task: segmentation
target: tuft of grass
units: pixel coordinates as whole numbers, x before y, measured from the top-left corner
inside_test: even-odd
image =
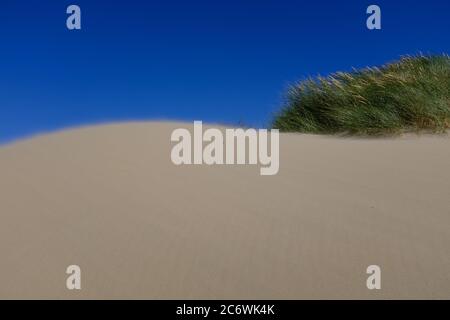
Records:
[[[338,72],[326,77],[310,78],[294,85],[289,88],[284,107],[274,118],[272,127],[281,131],[326,134],[388,135],[411,131],[420,131],[443,132],[450,127],[450,57],[446,55],[428,56],[420,55],[403,57],[398,61],[378,67],[367,68],[350,72]]]

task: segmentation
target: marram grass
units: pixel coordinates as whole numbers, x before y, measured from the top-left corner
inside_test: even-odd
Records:
[[[403,57],[399,61],[378,67],[355,70],[349,73],[339,72],[326,77],[311,78],[290,87],[286,99],[285,106],[274,118],[272,127],[287,132],[296,132],[326,134],[386,135],[414,131],[443,132],[450,127],[450,58],[447,54],[437,56],[425,56]]]

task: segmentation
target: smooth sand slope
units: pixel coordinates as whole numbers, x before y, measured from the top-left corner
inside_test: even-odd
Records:
[[[275,176],[260,176],[258,166],[174,166],[170,159],[172,129],[192,124],[148,123],[131,123],[78,129],[39,137],[0,148],[0,298],[254,298],[258,299],[347,298],[450,298],[450,137],[413,137],[393,139],[357,139],[294,135],[281,135],[280,172]],[[372,263],[382,267],[382,290],[369,291],[366,287],[366,267]],[[72,264],[80,265],[82,272],[82,291],[66,290],[66,267]]]

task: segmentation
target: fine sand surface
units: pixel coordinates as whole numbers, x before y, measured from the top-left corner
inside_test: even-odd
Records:
[[[280,170],[277,176],[260,176],[258,166],[174,166],[170,159],[172,129],[193,124],[149,122],[89,127],[46,135],[0,147],[0,298],[68,298],[209,299],[250,298],[254,299],[415,298],[450,298],[450,137],[414,136],[392,139],[357,139],[288,134],[280,136]],[[82,291],[66,290],[66,267],[72,264],[80,265],[82,272]],[[382,290],[366,289],[366,267],[374,263],[382,268]]]

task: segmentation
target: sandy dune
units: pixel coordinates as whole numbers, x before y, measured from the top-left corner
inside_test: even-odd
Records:
[[[450,137],[412,137],[393,139],[343,139],[302,135],[280,135],[280,173],[275,176],[260,176],[258,166],[174,166],[170,160],[170,135],[173,129],[187,124],[165,123],[131,123],[77,129],[38,137],[0,148],[0,298],[207,298],[303,299],[308,298],[450,298]],[[80,265],[82,272],[82,291],[66,290],[66,267],[72,264]],[[382,269],[382,290],[366,289],[366,267],[377,263]]]

